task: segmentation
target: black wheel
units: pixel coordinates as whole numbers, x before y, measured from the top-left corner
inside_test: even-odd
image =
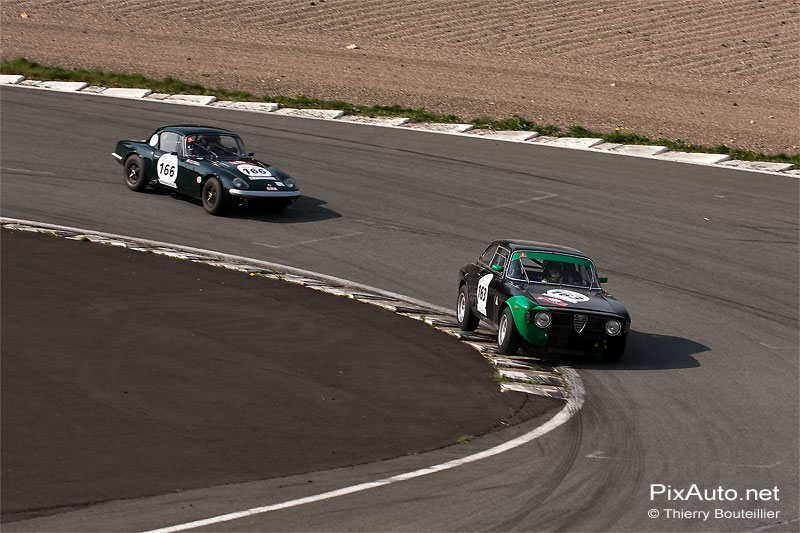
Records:
[[[601,355],[602,361],[608,363],[616,363],[621,359],[624,353],[626,345],[626,335],[621,338],[611,340],[607,342],[606,348]]]
[[[148,183],[141,158],[136,155],[131,155],[126,161],[124,165],[124,173],[127,186],[132,190],[137,192],[141,192],[147,187]]]
[[[226,209],[226,202],[222,185],[218,179],[214,177],[210,177],[204,184],[202,190],[202,203],[207,212],[212,215],[221,215]]]
[[[498,352],[505,355],[512,355],[516,353],[521,343],[522,338],[515,325],[510,308],[506,307],[503,312],[500,318],[498,330]]]
[[[464,331],[474,331],[479,324],[479,318],[472,311],[469,304],[468,295],[468,289],[466,284],[463,284],[460,288],[456,306],[457,318],[460,329]]]

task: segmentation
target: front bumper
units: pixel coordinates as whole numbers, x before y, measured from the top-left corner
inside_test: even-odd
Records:
[[[236,189],[228,189],[229,194],[236,197],[247,198],[296,198],[300,197],[300,190],[290,191],[256,191]]]

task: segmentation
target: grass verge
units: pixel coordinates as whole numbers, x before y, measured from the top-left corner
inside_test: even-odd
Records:
[[[188,83],[169,77],[159,80],[151,79],[139,74],[122,74],[44,66],[22,58],[0,62],[0,73],[19,75],[36,80],[82,81],[96,86],[146,88],[158,93],[206,95],[213,96],[220,100],[267,102],[277,103],[283,106],[310,109],[329,109],[340,110],[347,114],[374,117],[406,117],[415,122],[466,123],[461,118],[450,114],[439,115],[426,110],[405,108],[397,105],[387,106],[362,106],[335,100],[322,100],[301,95],[290,97],[280,95],[258,96],[242,91],[230,91],[223,89],[210,89],[197,84]],[[542,135],[565,137],[594,137],[613,143],[664,146],[671,150],[701,153],[725,154],[736,160],[773,162],[792,164],[796,168],[800,168],[800,155],[770,154],[733,148],[724,145],[708,146],[685,142],[681,140],[653,139],[618,128],[609,133],[593,131],[577,125],[564,130],[554,125],[541,125],[517,115],[498,121],[487,117],[478,117],[466,122],[479,129],[522,131],[534,131]]]

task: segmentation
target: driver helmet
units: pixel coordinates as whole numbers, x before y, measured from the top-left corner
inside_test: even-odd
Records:
[[[551,261],[547,260],[543,262],[545,274],[548,276],[553,276],[557,279],[561,277],[562,271],[560,262],[556,261]]]

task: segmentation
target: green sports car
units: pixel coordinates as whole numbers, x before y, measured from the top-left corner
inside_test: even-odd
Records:
[[[608,280],[598,275],[593,260],[576,249],[532,241],[498,240],[491,243],[476,261],[461,268],[459,276],[459,290],[456,308],[457,318],[462,331],[474,331],[482,320],[497,328],[498,353],[515,354],[522,341],[549,352],[574,350],[599,353],[606,362],[617,362],[624,353],[631,320],[627,309],[600,286]]]
[[[300,197],[300,191],[292,178],[280,170],[253,158],[254,154],[247,152],[240,137],[234,133],[223,129],[194,125],[173,125],[159,128],[145,141],[120,140],[112,154],[124,168],[124,177],[127,185],[132,191],[142,192],[149,186],[162,187],[200,200],[207,212],[213,215],[223,214],[229,207],[242,203],[259,204],[272,211],[281,211]]]

